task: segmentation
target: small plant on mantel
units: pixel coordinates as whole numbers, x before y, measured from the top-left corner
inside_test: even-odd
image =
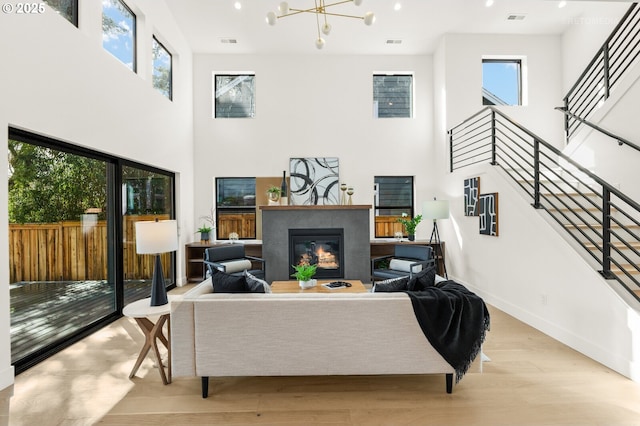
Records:
[[[280,199],[281,194],[281,190],[279,187],[275,186],[270,186],[267,190],[268,201],[273,204],[278,204]]]
[[[292,265],[295,271],[291,276],[294,277],[300,281],[310,281],[316,273],[317,265],[315,264],[310,264],[304,263],[297,265]]]

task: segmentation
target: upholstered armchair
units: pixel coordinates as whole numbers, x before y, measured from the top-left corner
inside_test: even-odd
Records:
[[[373,258],[371,260],[371,269],[372,281],[384,280],[406,276],[410,278],[416,273],[422,270],[435,265],[435,260],[433,257],[431,246],[415,245],[407,245],[399,244],[394,246],[394,254],[390,255]],[[384,260],[387,267],[383,268],[379,266]]]
[[[243,244],[228,244],[207,248],[204,253],[204,263],[207,269],[207,275],[211,275],[213,268],[231,275],[243,275],[245,270],[258,278],[265,279],[265,260],[261,258],[245,255],[245,248]],[[255,263],[259,263],[260,267],[255,269],[253,267]]]

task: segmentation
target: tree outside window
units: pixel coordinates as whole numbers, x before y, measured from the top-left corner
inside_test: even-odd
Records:
[[[172,99],[172,56],[164,46],[153,36],[152,42],[153,74],[153,87],[169,99]]]
[[[103,36],[103,47],[127,66],[131,70],[136,71],[135,51],[136,25],[136,15],[120,0],[102,0],[103,10],[102,18]]]

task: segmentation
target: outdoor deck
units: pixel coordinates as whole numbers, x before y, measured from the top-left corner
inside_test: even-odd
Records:
[[[38,281],[17,283],[10,286],[11,334],[12,360],[13,363],[27,355],[96,321],[114,311],[115,307],[115,289],[113,284],[105,281],[49,282]],[[125,304],[150,295],[150,281],[137,280],[125,282]]]

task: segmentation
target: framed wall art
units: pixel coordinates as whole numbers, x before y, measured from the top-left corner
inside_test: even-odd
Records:
[[[498,212],[498,193],[489,193],[479,195],[479,233],[483,235],[498,236],[499,234],[498,221],[499,217]]]
[[[480,177],[473,177],[475,178],[464,179],[464,216],[479,216],[478,198],[480,191]]]
[[[289,203],[292,205],[336,205],[340,204],[339,173],[339,160],[335,157],[314,157],[310,158],[290,158],[290,198]]]

